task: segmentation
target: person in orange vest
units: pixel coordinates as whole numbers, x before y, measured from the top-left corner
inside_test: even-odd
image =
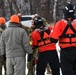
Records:
[[[2,59],[1,54],[1,48],[0,49],[0,75],[2,75],[2,66],[4,66],[5,74],[3,75],[6,75],[6,61],[5,54]],[[6,26],[5,22],[6,24],[6,21],[4,17],[0,17],[0,38],[2,33],[5,29],[6,27]],[[0,41],[0,45],[1,47],[1,42]]]
[[[34,24],[36,28],[32,33],[31,36],[32,42],[32,46],[34,50],[35,50],[37,47],[39,51],[39,55],[37,63],[37,70],[36,75],[45,75],[45,69],[47,65],[48,62],[50,66],[51,66],[52,74],[53,75],[60,75],[59,70],[59,62],[57,53],[55,43],[51,43],[50,39],[50,35],[49,35],[51,32],[52,28],[50,25],[49,27],[44,25],[43,21],[41,17],[36,17],[34,20]]]
[[[38,14],[37,13],[33,15],[35,16],[32,18],[32,26],[31,27],[33,30],[33,32],[36,28],[34,24],[34,19],[37,17],[41,17],[42,18],[43,22],[44,25],[49,26],[49,25],[45,18],[42,17]],[[50,68],[49,64],[48,63],[46,67],[45,71],[46,69],[46,74],[52,74],[51,68]],[[36,60],[38,60],[38,56],[39,54],[38,49],[34,51],[36,51],[36,53],[34,53],[35,57],[34,56],[34,60],[36,56]],[[36,63],[37,63],[37,62],[36,61]]]
[[[59,21],[56,23],[52,32],[50,35],[51,36],[51,40],[54,44],[55,43],[59,40],[59,46],[61,47],[60,56],[61,65],[62,73],[64,75],[76,75],[76,20],[74,15],[75,11],[75,6],[69,2],[67,2],[64,7],[63,11],[64,15],[64,19]]]
[[[39,52],[37,48],[34,52],[33,50],[33,60],[32,61],[28,61],[27,64],[28,74],[26,75],[35,75],[36,70],[36,66],[38,58]],[[32,19],[31,23],[32,23],[31,27],[32,31],[31,33],[36,29],[34,23],[34,19],[37,17],[41,17],[43,21],[44,25],[48,25],[48,24],[45,18],[42,17],[36,13],[35,15],[34,13],[34,17]],[[46,69],[46,74],[52,74],[52,72],[48,63]],[[32,45],[32,40],[30,39],[31,41],[30,42],[31,47]],[[31,38],[31,34],[30,35],[29,33],[30,37]]]

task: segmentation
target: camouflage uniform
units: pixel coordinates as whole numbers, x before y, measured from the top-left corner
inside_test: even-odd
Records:
[[[34,75],[34,66],[33,68],[34,64],[34,59],[29,62],[27,62],[28,74],[29,75]],[[22,28],[26,31],[29,37],[31,43],[30,33],[31,35],[32,29],[28,27],[21,24]],[[31,45],[31,44],[30,43],[30,45]],[[34,54],[34,53],[33,52],[33,54]],[[33,57],[34,57],[34,56],[33,55]]]
[[[28,62],[27,60],[27,62],[28,74],[26,75],[34,75],[34,69],[35,71],[34,64],[34,58],[35,60],[34,56],[35,52],[33,52],[33,59],[32,60]],[[29,34],[30,43],[31,42],[30,33],[31,28],[30,30],[28,29],[30,31],[26,32]],[[31,43],[30,44],[31,46]]]
[[[36,66],[35,68],[35,66],[37,62],[38,58],[38,49],[36,49],[33,53],[33,57],[32,61],[28,62],[27,66],[28,70],[28,74],[26,75],[35,75]]]
[[[34,66],[33,61],[32,59],[31,61],[27,63],[28,73],[28,75],[34,75],[33,70],[33,64]],[[20,24],[22,27],[27,33],[29,37],[29,38],[31,42],[30,34],[32,31],[32,29],[24,25],[20,22]],[[22,14],[20,13],[17,14],[19,17],[21,21]]]
[[[34,75],[33,72],[33,66],[32,68],[33,64],[32,62],[34,61],[32,59],[31,61],[27,63],[28,73],[28,75]],[[29,36],[32,31],[32,29],[24,25],[20,22],[20,24],[25,31],[26,31],[28,35],[30,40],[31,40],[30,36]],[[17,14],[19,17],[21,21],[22,14],[20,13]]]

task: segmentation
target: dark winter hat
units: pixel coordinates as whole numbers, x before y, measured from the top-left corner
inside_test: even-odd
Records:
[[[75,11],[75,6],[69,2],[67,2],[64,7],[63,12],[65,16],[68,15],[72,15],[70,14],[74,15]]]
[[[34,24],[36,28],[41,28],[39,27],[44,26],[43,21],[41,17],[36,17],[34,20]]]

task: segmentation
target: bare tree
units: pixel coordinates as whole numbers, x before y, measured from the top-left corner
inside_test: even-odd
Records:
[[[21,12],[20,11],[17,5],[15,0],[12,0],[12,2],[15,8],[17,13]]]
[[[49,23],[50,21],[50,0],[47,0],[45,6],[45,11],[46,15],[45,13],[46,17],[45,17],[48,21]]]
[[[54,4],[53,15],[53,21],[56,22],[56,17],[57,19],[56,14],[56,10],[57,4],[57,0],[54,0]]]
[[[55,22],[62,18],[63,17],[63,13],[62,8],[67,1],[71,1],[70,2],[75,4],[76,7],[76,0],[0,0],[0,15],[2,16],[6,16],[7,17],[13,14],[13,13],[17,13],[21,12],[23,14],[33,14],[37,13],[41,16],[45,18],[47,18],[45,19],[49,22]]]
[[[10,15],[14,14],[13,7],[12,6],[12,2],[9,0],[8,0],[10,12]]]
[[[5,17],[5,9],[4,4],[4,0],[0,0],[0,12],[1,10],[0,15],[1,16]]]
[[[32,0],[29,0],[30,6],[30,14],[33,14],[32,4]]]
[[[29,1],[28,0],[24,0],[25,3]]]
[[[48,20],[49,23],[50,21],[50,0],[45,0],[47,1],[42,1],[41,4],[41,12],[39,13],[43,13],[40,15]]]

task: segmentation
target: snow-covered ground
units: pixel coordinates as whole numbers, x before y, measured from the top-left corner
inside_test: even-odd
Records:
[[[58,53],[59,59],[60,61],[60,52],[59,54],[60,46],[59,48],[58,44],[57,42],[56,47]],[[26,66],[26,75],[27,75],[28,70]],[[4,71],[5,72],[3,67],[2,74],[3,75],[4,75]],[[45,71],[45,75],[53,75],[51,74],[46,74],[46,73]],[[60,68],[60,75],[62,75],[61,70]],[[27,54],[26,56],[26,61],[27,59]],[[25,62],[27,63],[27,61]],[[27,64],[25,65],[27,66]]]
[[[4,75],[4,71],[5,72],[3,67],[2,74],[3,75]],[[28,70],[26,68],[26,75],[27,75]],[[45,71],[45,75],[53,75],[51,74],[46,74],[46,73]],[[61,71],[60,70],[60,75],[62,75]]]

